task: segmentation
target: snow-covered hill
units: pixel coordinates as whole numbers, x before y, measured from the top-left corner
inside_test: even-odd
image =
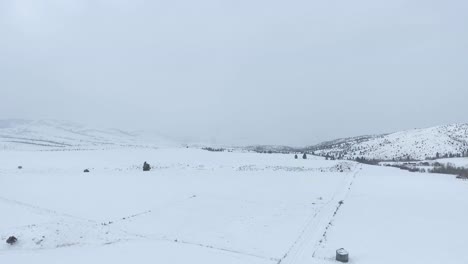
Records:
[[[437,156],[454,156],[466,154],[468,150],[468,124],[453,124],[421,129],[415,129],[388,134],[371,136],[365,136],[341,139],[322,143],[317,145],[305,148],[306,150],[315,152],[315,154],[324,156],[328,155],[336,157],[351,158],[363,157],[369,159],[391,160],[394,159],[415,159],[420,160],[428,158],[433,158]]]
[[[354,159],[360,157],[383,160],[402,159],[415,159],[420,160],[428,158],[440,158],[468,154],[468,124],[454,124],[421,129],[415,129],[389,134],[354,137],[325,142],[304,148],[296,148],[284,146],[257,146],[243,147],[244,150],[259,152],[288,153],[308,151],[323,156],[327,155],[345,159]],[[48,120],[40,120],[36,121],[26,120],[9,119],[0,121],[0,150],[71,150],[106,149],[120,147],[140,147],[181,146],[178,143],[156,133],[144,132],[131,132],[115,129],[98,129],[66,121]]]
[[[169,140],[157,135],[148,133],[128,132],[116,129],[98,129],[87,127],[83,125],[70,122],[53,120],[43,120],[35,121],[27,120],[10,119],[6,120],[0,120],[0,150],[22,150],[26,149],[57,150],[84,149],[88,149],[120,147],[152,147],[160,145],[171,145],[176,144]]]

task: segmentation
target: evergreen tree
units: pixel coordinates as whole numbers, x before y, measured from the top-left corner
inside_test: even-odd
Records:
[[[304,153],[302,158],[305,159],[307,159],[307,157],[306,153]]]
[[[151,166],[146,162],[144,162],[143,169],[143,171],[150,171],[151,170]]]

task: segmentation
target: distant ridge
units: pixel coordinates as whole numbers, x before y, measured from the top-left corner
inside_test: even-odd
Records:
[[[413,129],[389,134],[369,135],[337,139],[306,147],[296,147],[269,145],[255,145],[240,148],[245,150],[266,153],[273,153],[312,152],[316,155],[345,159],[354,159],[359,158],[385,160],[423,160],[428,158],[458,156],[468,155],[468,124],[461,123],[420,129]],[[0,121],[0,150],[78,150],[126,147],[151,148],[163,146],[181,146],[181,144],[155,133],[126,131],[117,129],[103,129],[91,127],[76,123],[66,121],[50,120],[40,120],[6,119]]]
[[[295,148],[284,146],[251,146],[245,148],[248,150],[262,152],[288,153],[289,152],[307,152],[322,156],[327,156],[344,159],[354,159],[359,158],[385,160],[423,160],[429,158],[448,156],[462,156],[468,154],[468,124],[455,124],[438,126],[420,129],[413,129],[389,134],[369,135],[338,139],[324,142],[314,145],[301,148]]]
[[[0,120],[0,150],[21,150],[25,149],[50,150],[93,149],[97,149],[119,147],[155,147],[163,145],[176,145],[172,141],[155,134],[136,132],[130,132],[117,129],[98,129],[67,121],[49,120],[37,120],[7,119],[5,120]]]
[[[347,159],[354,159],[358,157],[363,157],[367,159],[392,160],[393,159],[412,159],[421,160],[445,155],[449,156],[462,155],[468,151],[468,124],[453,124],[420,129],[414,129],[388,134],[347,138],[326,142],[305,148],[308,151],[314,151],[316,155],[340,157]]]

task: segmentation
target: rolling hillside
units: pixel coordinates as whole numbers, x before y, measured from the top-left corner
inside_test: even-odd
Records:
[[[363,157],[367,159],[378,159],[382,160],[403,159],[415,159],[419,160],[436,157],[463,155],[468,151],[468,124],[454,124],[421,129],[415,129],[388,134],[347,138],[326,142],[305,148],[306,151],[314,151],[315,154],[323,156],[329,155],[330,156],[354,159],[358,157]]]
[[[376,135],[370,135],[339,139],[325,142],[315,145],[302,148],[283,146],[251,146],[240,148],[245,150],[264,153],[270,152],[275,153],[312,152],[317,155],[324,156],[330,156],[343,159],[354,159],[361,157],[368,159],[391,160],[422,160],[427,158],[464,156],[468,154],[468,124],[454,124],[421,129],[415,129],[388,134]],[[100,129],[88,127],[83,125],[64,121],[48,120],[40,120],[36,121],[9,119],[0,121],[0,150],[72,150],[105,149],[120,147],[138,147],[151,148],[161,146],[180,146],[180,144],[156,133],[144,132],[131,132],[114,129]]]
[[[10,119],[6,120],[0,120],[0,150],[65,150],[88,149],[97,149],[119,147],[152,147],[161,145],[174,144],[173,142],[158,135],[138,132],[128,132],[116,129],[97,129],[74,123],[64,121],[48,120],[41,120],[37,121],[25,120]]]

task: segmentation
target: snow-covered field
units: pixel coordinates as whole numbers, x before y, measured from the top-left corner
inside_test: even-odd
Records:
[[[104,150],[74,151],[0,151],[0,263],[202,263],[206,264],[293,263],[334,263],[335,250],[344,246],[350,253],[351,263],[374,264],[428,263],[468,263],[466,251],[468,232],[468,183],[449,175],[411,173],[392,168],[362,165],[352,162],[324,160],[316,157],[295,160],[292,155],[233,152],[212,152],[189,148],[116,148]],[[12,246],[3,242],[11,235],[18,237],[18,243]],[[145,160],[154,167],[150,172],[143,172],[141,168]],[[91,173],[83,173],[83,169],[89,169]]]

